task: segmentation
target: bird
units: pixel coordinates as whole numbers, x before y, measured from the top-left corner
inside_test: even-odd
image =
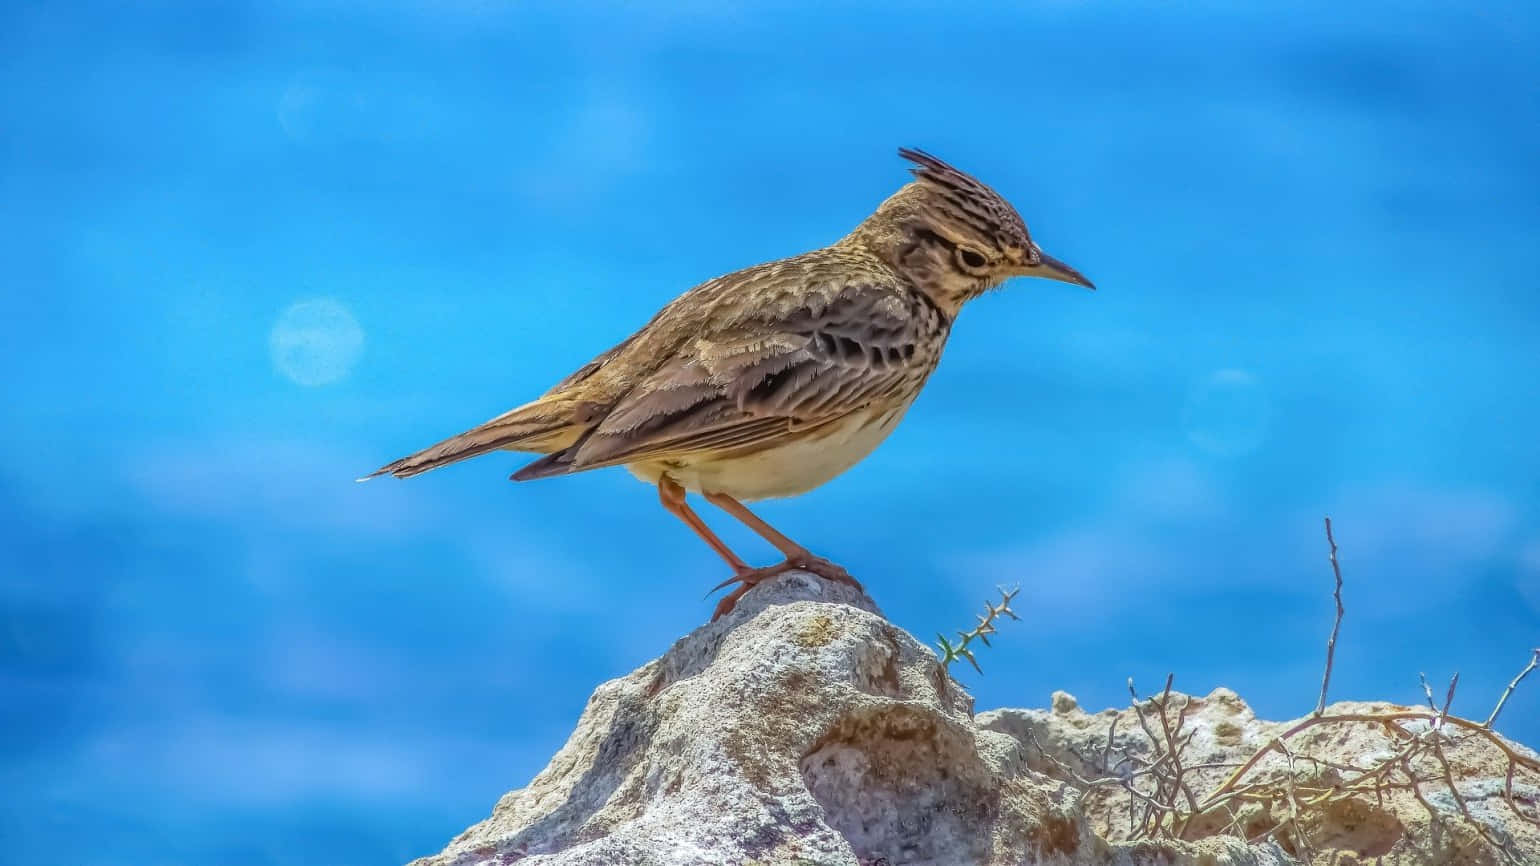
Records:
[[[1096,288],[1082,273],[1041,251],[1015,207],[983,182],[922,150],[899,148],[912,177],[842,238],[823,248],[731,272],[696,285],[669,303],[636,332],[583,365],[532,401],[382,467],[359,480],[385,475],[406,478],[497,450],[542,454],[509,477],[523,482],[619,465],[656,488],[663,507],[686,524],[727,563],[733,574],[711,591],[739,584],[719,601],[711,620],[727,615],[750,587],[792,569],[861,589],[861,584],[842,567],[796,543],[749,510],[744,503],[799,495],[825,484],[866,457],[892,432],[936,369],[957,316],[965,304],[1019,275]],[[693,492],[740,521],[782,553],[784,562],[753,568],[713,532],[686,499]]]

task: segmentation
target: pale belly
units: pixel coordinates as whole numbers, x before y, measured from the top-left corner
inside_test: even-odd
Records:
[[[664,473],[688,491],[722,493],[743,501],[799,495],[821,485],[847,470],[872,452],[892,431],[908,408],[907,404],[852,417],[846,422],[833,425],[821,435],[797,439],[782,446],[728,459],[690,461],[689,457],[678,461],[631,464],[626,467],[640,479],[655,484]]]

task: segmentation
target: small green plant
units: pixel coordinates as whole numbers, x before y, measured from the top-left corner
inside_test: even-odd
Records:
[[[1001,601],[997,604],[985,601],[986,613],[977,616],[978,624],[969,631],[957,631],[959,639],[955,644],[942,634],[937,635],[941,662],[945,667],[960,659],[966,659],[978,673],[983,673],[969,645],[976,640],[989,647],[988,635],[996,633],[995,623],[999,617],[1006,616],[1013,620],[1021,620],[1009,606],[1020,590],[1018,586],[1008,591],[1000,587]]]

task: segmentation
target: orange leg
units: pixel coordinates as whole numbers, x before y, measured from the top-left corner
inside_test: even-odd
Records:
[[[664,508],[679,518],[702,538],[739,575],[753,570],[724,542],[719,538],[689,506],[686,501],[686,491],[669,477],[663,475],[658,482],[660,500]]]
[[[664,508],[679,518],[702,538],[734,570],[734,576],[713,588],[712,592],[734,583],[741,584],[721,599],[712,617],[713,621],[731,612],[739,598],[760,582],[790,570],[804,570],[833,581],[846,583],[860,590],[862,586],[841,567],[825,559],[817,557],[770,526],[733,498],[722,494],[705,494],[707,499],[738,519],[773,545],[787,557],[785,561],[773,566],[754,568],[746,564],[725,542],[720,539],[688,505],[684,488],[665,475],[658,482],[660,501]]]
[[[863,590],[861,584],[848,574],[845,569],[826,559],[815,556],[764,521],[731,496],[724,493],[704,493],[705,498],[713,504],[732,515],[779,550],[788,560],[776,568],[776,574],[789,569],[805,570],[829,580],[848,584],[859,590]]]
[[[686,503],[686,490],[665,475],[658,482],[660,501],[665,509],[681,519],[724,559],[734,571],[734,576],[712,588],[713,592],[735,582],[742,584],[720,601],[712,617],[713,621],[730,612],[738,599],[756,584],[793,567],[789,562],[778,566],[763,568],[753,568],[746,564],[725,542],[721,540]]]

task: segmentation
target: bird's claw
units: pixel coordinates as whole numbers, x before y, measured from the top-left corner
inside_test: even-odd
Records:
[[[863,586],[842,567],[822,557],[808,556],[789,559],[775,565],[743,570],[713,587],[707,594],[708,595],[735,583],[740,586],[720,600],[712,617],[712,622],[731,612],[739,598],[755,585],[791,570],[805,571],[832,582],[842,583],[864,592]]]
[[[792,569],[806,571],[833,582],[846,584],[864,593],[864,587],[842,567],[826,559],[819,557],[808,557],[795,560],[789,560],[784,564]]]
[[[801,567],[789,560],[776,565],[742,570],[708,590],[707,596],[734,583],[742,583],[742,589],[746,589],[782,573]]]

